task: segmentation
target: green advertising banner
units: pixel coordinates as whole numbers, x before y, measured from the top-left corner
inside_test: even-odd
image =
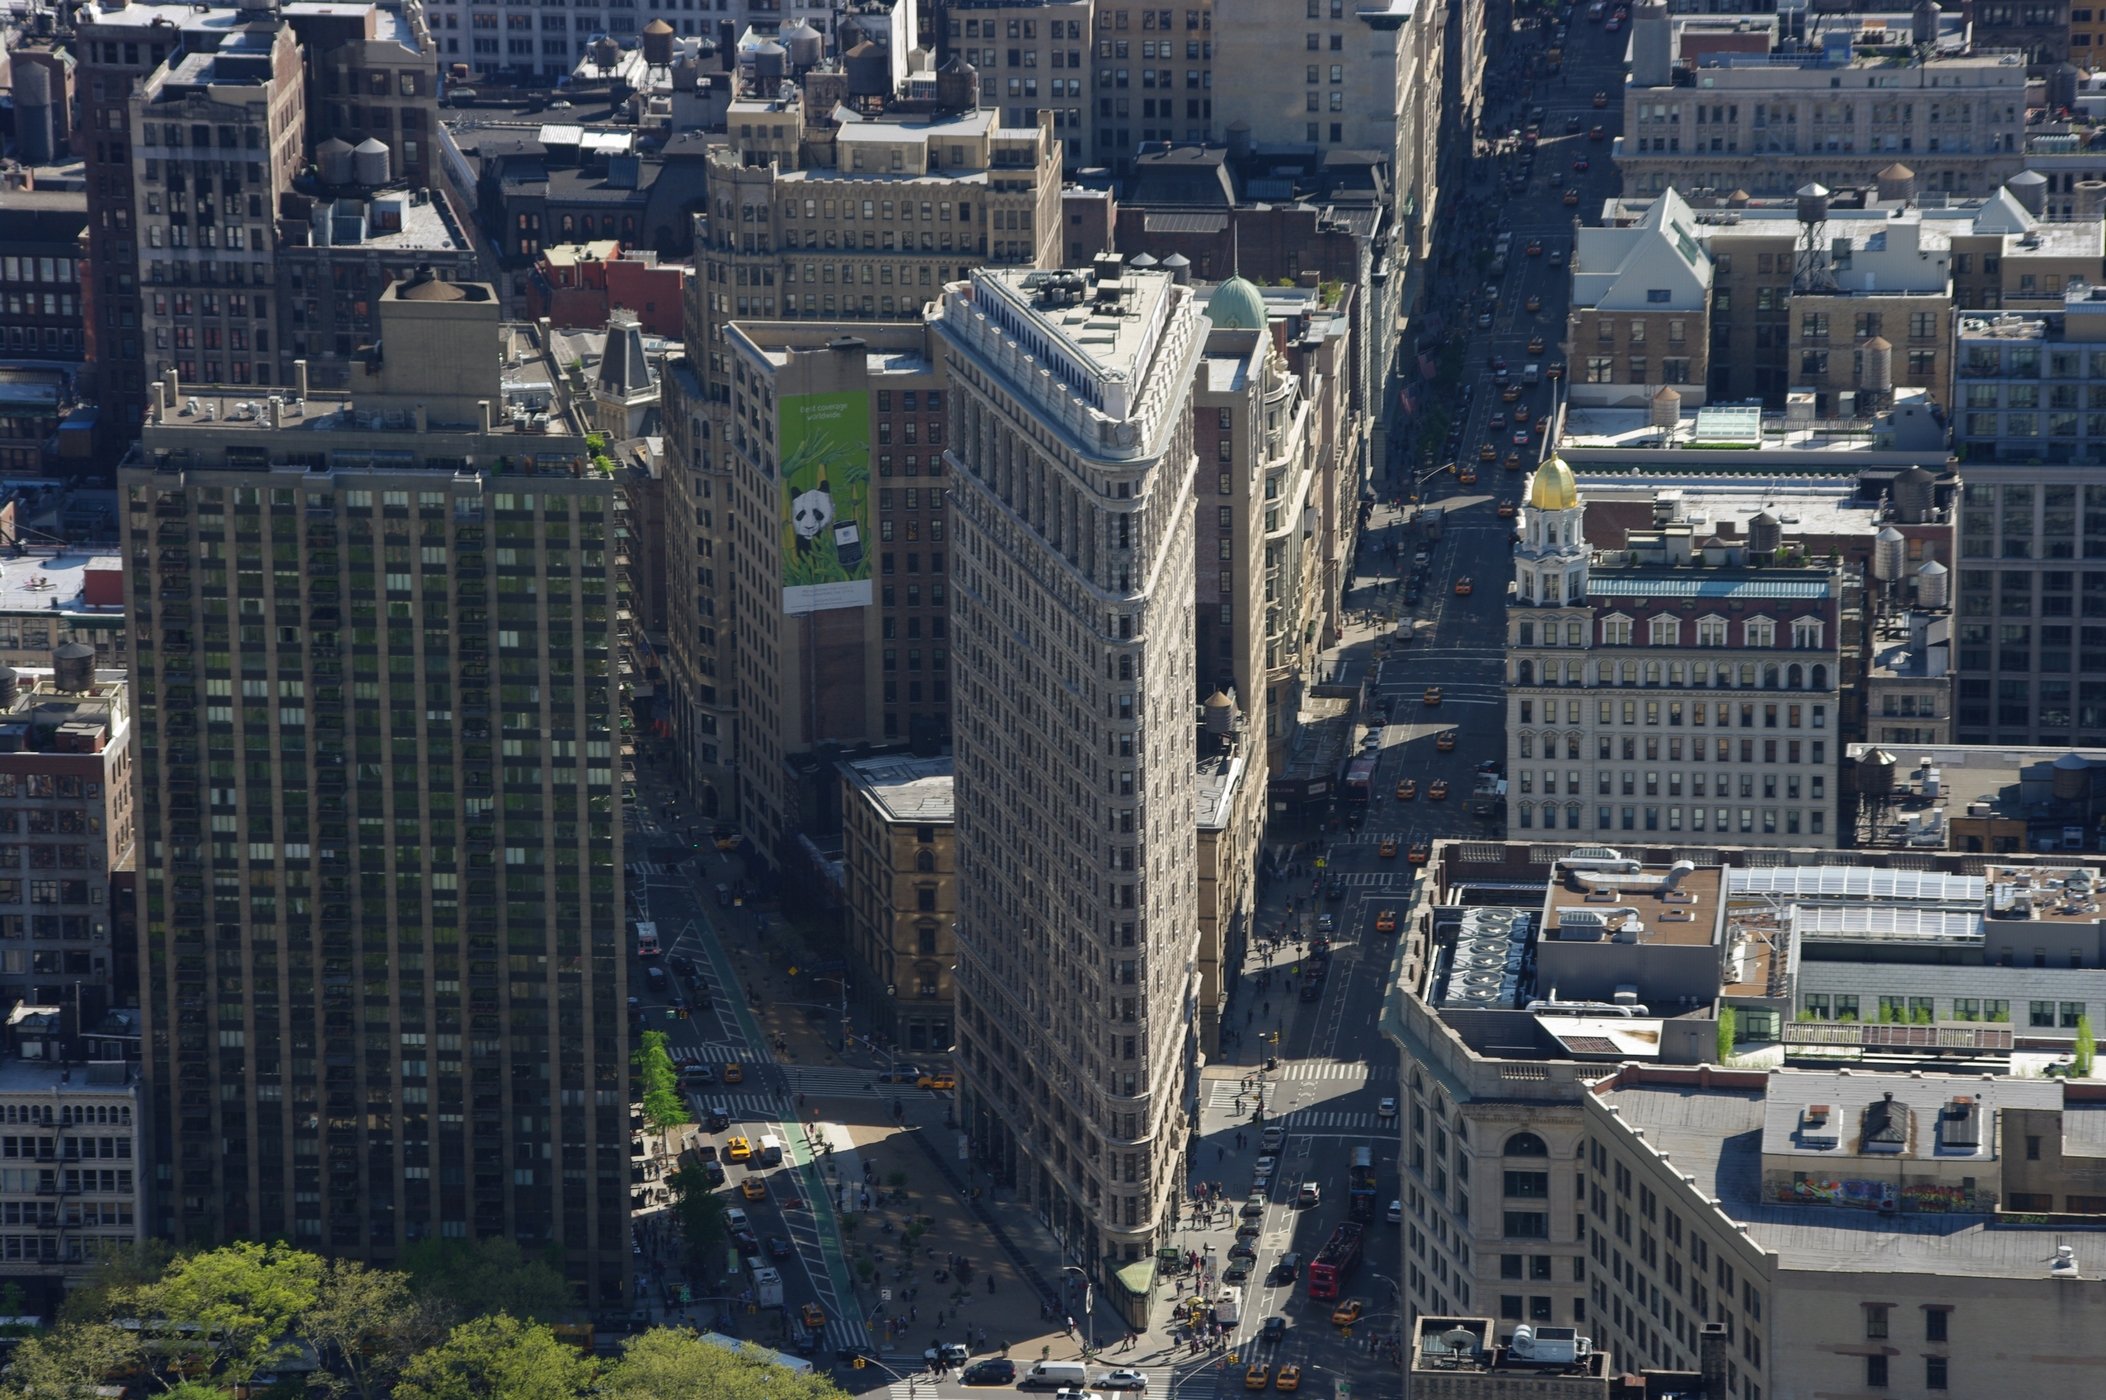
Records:
[[[779,400],[779,443],[781,456],[782,548],[785,612],[789,615],[868,605],[873,601],[870,537],[870,432],[867,395],[857,393],[790,395]]]

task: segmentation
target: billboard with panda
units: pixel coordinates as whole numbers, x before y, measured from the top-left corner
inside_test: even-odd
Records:
[[[870,542],[870,431],[867,395],[857,393],[826,393],[781,396],[778,419],[785,612],[790,615],[869,605],[873,600]]]

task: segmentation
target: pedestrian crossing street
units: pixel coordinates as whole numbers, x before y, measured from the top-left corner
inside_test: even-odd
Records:
[[[689,1089],[690,1098],[698,1105],[725,1107],[734,1122],[763,1122],[774,1124],[782,1118],[782,1105],[774,1095],[761,1093],[725,1093],[705,1087]]]
[[[1331,1080],[1346,1079],[1372,1082],[1395,1079],[1398,1067],[1394,1061],[1378,1060],[1364,1063],[1333,1061],[1291,1061],[1275,1076],[1293,1080]]]
[[[883,1358],[885,1365],[905,1376],[912,1369],[922,1373],[910,1379],[898,1379],[891,1382],[885,1393],[892,1400],[930,1400],[931,1395],[947,1395],[958,1383],[958,1371],[952,1371],[940,1386],[927,1376],[924,1362],[919,1355],[895,1357],[887,1353]],[[1125,1361],[1116,1353],[1103,1354],[1089,1369],[1092,1378],[1112,1369],[1131,1369],[1139,1371],[1148,1378],[1145,1391],[1105,1392],[1106,1400],[1124,1400],[1128,1397],[1167,1397],[1172,1395],[1176,1379],[1175,1366],[1168,1364],[1153,1365]],[[1018,1373],[1023,1374],[1029,1363],[1018,1359]],[[960,1386],[958,1393],[964,1395],[980,1393]],[[1188,1394],[1200,1387],[1187,1387]],[[1210,1394],[1214,1386],[1204,1387]]]
[[[1337,1132],[1367,1132],[1392,1125],[1394,1120],[1381,1120],[1372,1112],[1353,1112],[1337,1110],[1297,1109],[1278,1116],[1276,1120],[1286,1127],[1290,1135],[1300,1132],[1330,1131]]]
[[[626,872],[632,876],[668,877],[681,873],[674,864],[665,862],[645,861],[637,861],[626,864]]]
[[[1345,888],[1371,888],[1391,886],[1408,886],[1416,875],[1418,868],[1406,864],[1394,870],[1327,872],[1328,876],[1338,879]],[[1350,844],[1378,844],[1384,833],[1352,833],[1343,837],[1333,836],[1332,841]]]
[[[755,1052],[745,1044],[706,1043],[698,1046],[681,1046],[669,1047],[668,1052],[676,1064],[703,1062],[714,1064],[737,1062],[745,1066],[752,1066],[756,1060]]]

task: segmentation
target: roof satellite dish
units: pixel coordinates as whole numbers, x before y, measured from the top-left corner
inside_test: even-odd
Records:
[[[1478,1340],[1477,1334],[1465,1328],[1457,1327],[1442,1334],[1441,1339],[1444,1345],[1455,1351],[1474,1351]]]

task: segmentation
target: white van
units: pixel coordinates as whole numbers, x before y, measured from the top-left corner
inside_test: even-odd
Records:
[[[1523,381],[1526,386],[1534,386],[1540,383],[1541,377],[1541,363],[1529,363],[1524,366]]]
[[[779,1137],[772,1134],[763,1134],[757,1141],[757,1156],[762,1163],[767,1166],[779,1165],[783,1159],[783,1145]]]
[[[1233,1291],[1225,1294],[1215,1302],[1213,1309],[1214,1320],[1223,1328],[1232,1329],[1240,1324],[1240,1292]]]
[[[634,930],[637,943],[637,953],[639,957],[657,957],[661,952],[657,926],[654,921],[639,921],[634,924]]]
[[[1035,1364],[1019,1378],[1016,1384],[1019,1389],[1059,1389],[1065,1387],[1081,1387],[1086,1384],[1087,1374],[1085,1363],[1078,1361],[1055,1361],[1047,1360]]]

